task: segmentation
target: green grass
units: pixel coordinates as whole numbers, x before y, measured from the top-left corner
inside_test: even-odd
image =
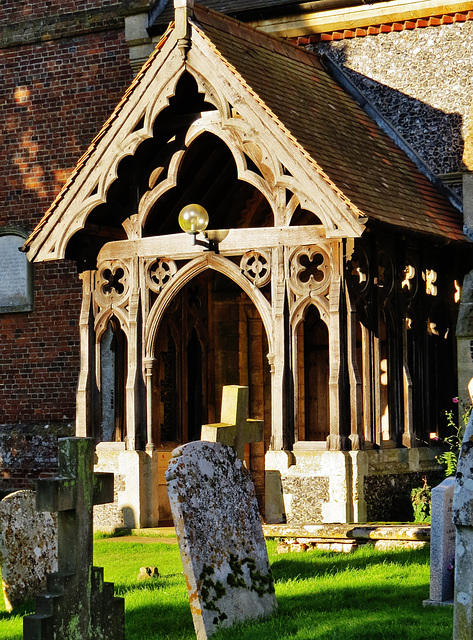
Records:
[[[380,553],[364,547],[349,555],[319,552],[275,555],[276,542],[269,540],[268,546],[280,611],[272,619],[239,625],[216,634],[215,640],[340,640],[450,640],[452,636],[452,608],[423,608],[421,601],[429,596],[429,550]],[[117,595],[125,596],[127,640],[191,640],[195,638],[178,549],[176,544],[126,543],[105,539],[94,542],[94,564],[105,567],[105,579],[115,583]],[[0,639],[21,640],[22,616],[26,609],[11,615],[5,612],[2,601],[0,605]],[[150,582],[136,582],[140,567],[156,565],[162,577]]]

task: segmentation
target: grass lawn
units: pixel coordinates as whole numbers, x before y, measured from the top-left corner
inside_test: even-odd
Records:
[[[429,550],[380,553],[364,547],[349,555],[312,551],[306,553],[275,555],[276,542],[268,541],[268,548],[276,585],[279,613],[272,619],[237,626],[214,635],[215,640],[421,640],[451,640],[453,608],[443,607],[424,609],[421,601],[429,596]],[[126,640],[195,640],[177,544],[127,543],[104,539],[95,541],[94,564],[105,567],[105,579],[115,583],[117,594],[126,597]],[[13,616],[5,612],[2,599],[0,606],[0,639],[18,640],[22,638],[22,616],[26,609]],[[156,565],[161,574],[174,574],[145,583],[136,581],[140,567]]]

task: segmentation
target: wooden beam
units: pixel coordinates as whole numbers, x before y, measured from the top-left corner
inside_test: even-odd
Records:
[[[288,38],[313,34],[330,32],[340,30],[359,28],[387,23],[418,19],[447,14],[466,12],[472,9],[472,3],[464,0],[456,0],[447,3],[443,0],[419,0],[415,2],[404,0],[392,0],[379,3],[326,11],[295,14],[271,19],[252,21],[251,25],[267,33]]]
[[[319,225],[308,226],[233,229],[214,232],[228,235],[219,243],[219,254],[224,255],[239,255],[249,250],[267,249],[279,246],[293,246],[318,244],[326,240],[323,227]],[[203,246],[193,246],[191,237],[184,233],[131,240],[118,241],[107,243],[101,250],[98,257],[99,262],[118,258],[137,257],[167,257],[175,259],[192,259],[202,254]],[[204,239],[201,234],[196,239]]]

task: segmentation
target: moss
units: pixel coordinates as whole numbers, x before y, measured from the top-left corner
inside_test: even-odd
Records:
[[[243,565],[247,565],[251,584],[250,589],[256,592],[260,598],[266,593],[274,593],[274,585],[272,575],[270,571],[266,574],[262,574],[257,568],[255,561],[251,558],[246,558],[240,561],[234,554],[231,554],[229,564],[232,572],[227,577],[227,582],[230,586],[235,587],[248,588],[244,578]]]
[[[202,600],[204,608],[210,611],[214,611],[218,613],[219,617],[223,615],[226,617],[224,613],[217,607],[216,602],[224,596],[226,592],[226,590],[222,582],[218,580],[214,580],[212,577],[216,571],[209,565],[204,565],[201,572],[199,579],[201,583],[200,590]]]

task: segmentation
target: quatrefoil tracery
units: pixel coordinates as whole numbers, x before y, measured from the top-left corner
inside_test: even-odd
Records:
[[[295,252],[291,257],[290,266],[290,282],[291,288],[296,294],[303,295],[313,291],[322,291],[328,284],[330,272],[330,262],[328,254],[320,247],[303,247]]]
[[[124,285],[121,281],[124,276],[124,271],[122,268],[118,267],[114,272],[110,269],[104,270],[103,275],[105,282],[102,286],[102,292],[107,295],[111,294],[115,291],[119,295],[123,294],[124,289]]]
[[[108,261],[100,266],[97,271],[96,275],[95,296],[98,303],[102,308],[108,307],[112,304],[120,304],[126,299],[129,289],[128,270],[124,263],[115,260]]]
[[[243,256],[240,263],[240,267],[243,274],[257,287],[264,287],[269,281],[271,276],[270,261],[268,256],[261,252],[254,251],[250,251]]]

